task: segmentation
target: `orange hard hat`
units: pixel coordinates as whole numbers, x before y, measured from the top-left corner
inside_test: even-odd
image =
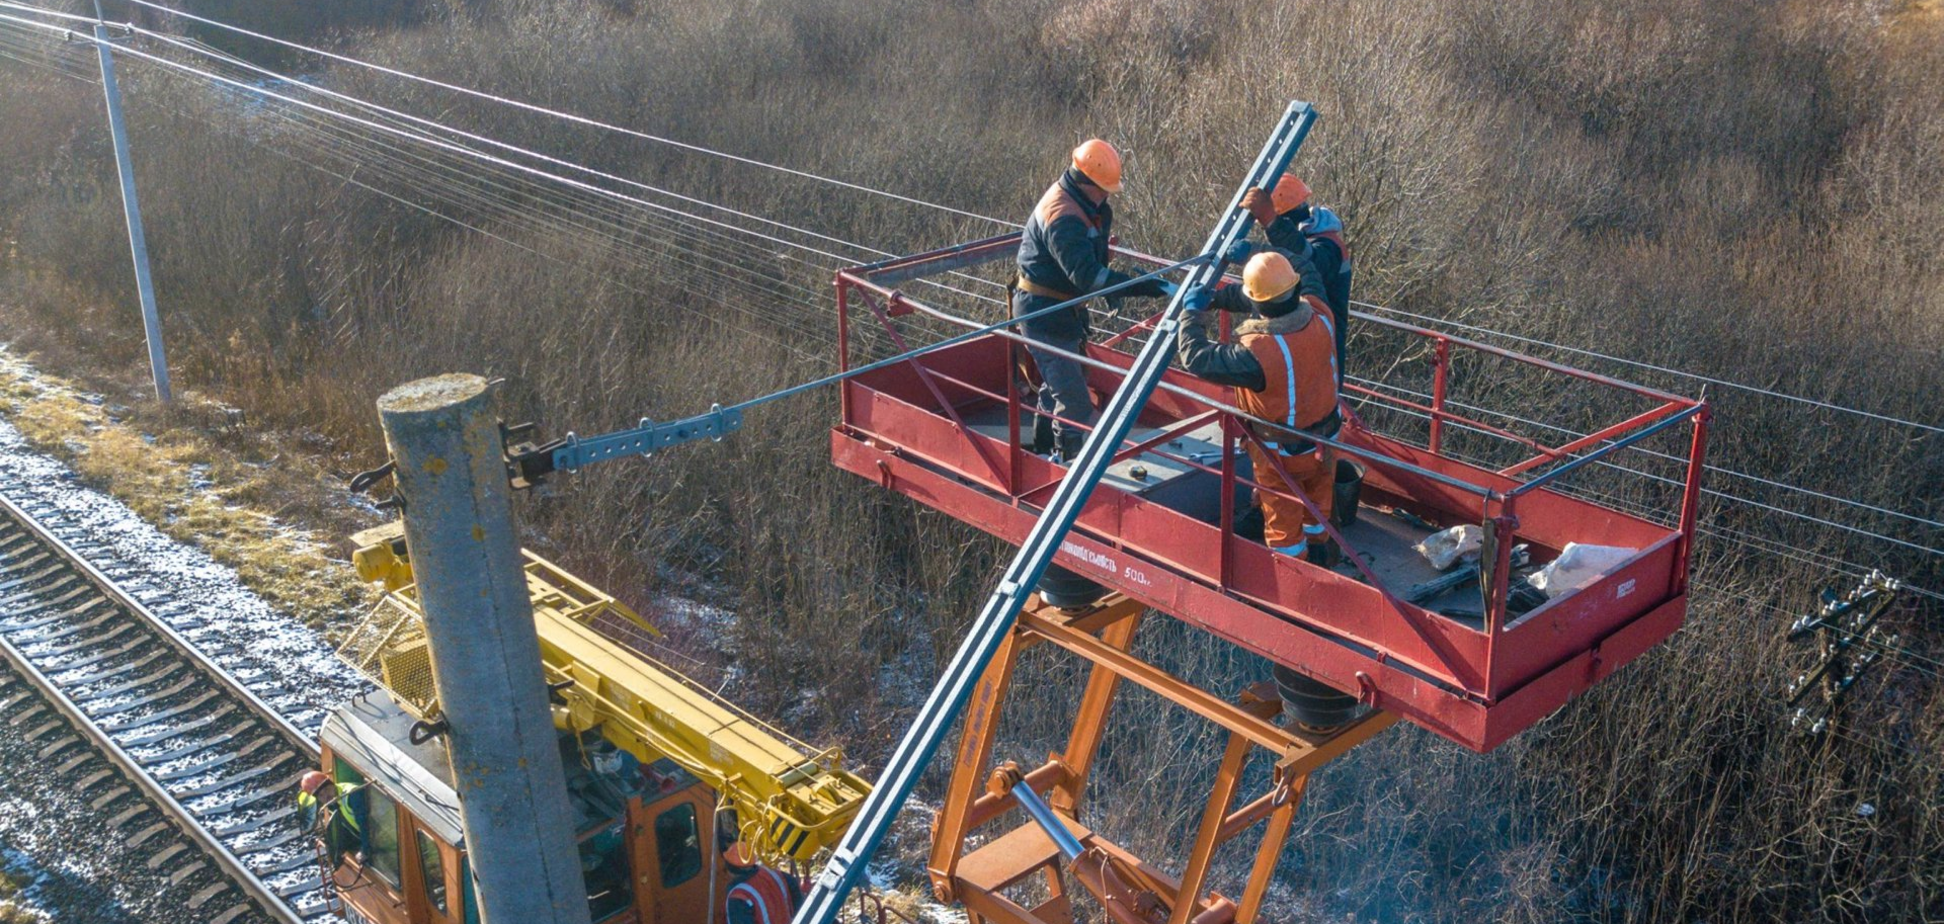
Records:
[[[1279,179],[1272,192],[1271,197],[1272,206],[1278,215],[1284,214],[1304,204],[1309,200],[1311,192],[1306,183],[1299,177],[1286,173]]]
[[[1096,185],[1110,193],[1119,193],[1122,188],[1122,166],[1120,154],[1112,145],[1102,139],[1089,139],[1072,151],[1072,165]]]
[[[331,783],[330,777],[321,771],[313,770],[307,772],[301,777],[300,786],[303,793],[314,795],[318,789],[327,784]]]
[[[725,863],[732,867],[746,867],[753,866],[754,862],[747,846],[743,841],[737,840],[724,849],[722,856]]]
[[[1285,256],[1275,251],[1265,251],[1250,258],[1242,272],[1244,293],[1254,302],[1269,302],[1278,300],[1295,288],[1299,280],[1297,272]]]

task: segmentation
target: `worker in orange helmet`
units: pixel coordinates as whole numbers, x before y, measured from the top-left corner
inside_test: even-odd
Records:
[[[1286,173],[1269,192],[1254,187],[1244,194],[1242,205],[1262,228],[1271,245],[1294,254],[1308,254],[1324,286],[1324,298],[1334,316],[1340,377],[1347,359],[1345,348],[1353,270],[1350,250],[1344,238],[1344,225],[1338,216],[1328,208],[1312,203],[1311,190],[1303,180]]]
[[[722,857],[731,880],[725,901],[725,919],[728,924],[789,924],[804,899],[803,886],[796,877],[776,870],[755,860],[744,842],[737,840],[723,850]]]
[[[1041,198],[1025,224],[1017,256],[1018,272],[1010,303],[1015,317],[1030,315],[1133,278],[1108,266],[1114,214],[1107,198],[1123,189],[1121,157],[1112,144],[1093,138],[1073,149],[1070,165]],[[1057,448],[1061,459],[1074,459],[1096,414],[1082,363],[1052,350],[1084,355],[1090,325],[1085,301],[1064,310],[1023,321],[1024,334],[1037,345],[1027,347],[1041,377],[1032,448],[1041,454]],[[1172,284],[1155,278],[1132,286],[1116,295],[1132,297],[1162,297],[1173,294]]]
[[[1324,288],[1312,262],[1305,256],[1273,248],[1251,256],[1244,267],[1242,286],[1196,286],[1183,296],[1185,315],[1176,347],[1181,367],[1200,378],[1235,387],[1235,405],[1258,421],[1247,424],[1263,445],[1248,441],[1254,480],[1272,491],[1301,491],[1327,519],[1333,507],[1334,452],[1311,437],[1333,438],[1340,428],[1335,321],[1323,297]],[[1341,553],[1321,521],[1299,501],[1258,490],[1265,543],[1283,554],[1302,555],[1326,568],[1336,565]],[[1256,314],[1236,327],[1237,344],[1213,342],[1204,328],[1213,310]],[[1265,445],[1278,456],[1274,459],[1263,449]]]

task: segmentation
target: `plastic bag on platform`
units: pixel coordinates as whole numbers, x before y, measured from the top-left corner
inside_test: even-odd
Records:
[[[1601,576],[1615,569],[1638,553],[1636,549],[1595,545],[1585,545],[1569,542],[1558,557],[1528,578],[1528,583],[1551,598],[1557,597],[1597,580]]]
[[[1436,569],[1442,571],[1469,557],[1475,557],[1482,545],[1482,528],[1477,525],[1467,524],[1446,529],[1428,536],[1413,547]]]

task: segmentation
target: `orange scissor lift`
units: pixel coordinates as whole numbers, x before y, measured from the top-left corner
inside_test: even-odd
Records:
[[[937,820],[928,870],[939,898],[964,904],[974,923],[1072,924],[1077,885],[1123,924],[1222,924],[1257,921],[1310,774],[1403,718],[1481,752],[1497,746],[1673,633],[1683,621],[1708,407],[1692,400],[1401,323],[1361,315],[1356,325],[1398,351],[1423,355],[1432,367],[1421,391],[1352,381],[1336,450],[1365,469],[1357,522],[1330,526],[1349,564],[1332,570],[1274,552],[1234,529],[1249,490],[1262,491],[1240,450],[1253,435],[1223,389],[1170,370],[1057,554],[1063,580],[1100,585],[1104,597],[1047,603],[1045,581],[983,673],[969,704],[947,797]],[[1003,330],[848,378],[831,447],[836,465],[1016,544],[1024,539],[1065,473],[1064,466],[1021,448],[1032,401],[1020,335]],[[1170,871],[1139,858],[1081,822],[1090,778],[1122,683],[1133,683],[1225,730],[1227,743],[1187,857]],[[859,316],[900,346],[914,334],[977,324],[908,294],[920,280],[1005,264],[1020,236],[1010,234],[839,272],[840,362],[847,370],[864,347],[850,327]],[[996,731],[1024,650],[1045,644],[1084,661],[1089,674],[1065,747],[1037,767],[992,766]],[[1514,430],[1452,396],[1487,361],[1589,390],[1593,409],[1623,409],[1619,421],[1586,426],[1555,446]],[[1136,629],[1155,610],[1264,658],[1281,669],[1277,685],[1240,679],[1227,695],[1190,683],[1131,653]],[[1481,578],[1412,603],[1404,598],[1436,574],[1410,546],[1436,530],[1467,523],[1482,526]],[[1519,605],[1512,588],[1572,543],[1627,547],[1632,555],[1575,591]],[[1662,502],[1602,503],[1567,488],[1568,477],[1627,478],[1614,456],[1643,450],[1676,469],[1661,481]],[[1151,318],[1085,347],[1092,389],[1114,393]],[[1286,674],[1318,695],[1355,698],[1351,721],[1319,732],[1285,719]],[[1228,898],[1209,889],[1219,856],[1261,824],[1240,896]],[[1243,793],[1245,763],[1259,747],[1275,762],[1267,792]],[[1454,436],[1498,443],[1498,464],[1453,449]],[[1165,262],[1116,247],[1117,257],[1153,267]]]

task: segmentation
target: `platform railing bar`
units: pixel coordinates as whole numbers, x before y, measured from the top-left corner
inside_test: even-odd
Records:
[[[1508,492],[1507,497],[1516,497],[1527,493],[1583,466],[1604,458],[1622,449],[1642,441],[1683,421],[1689,420],[1702,412],[1705,404],[1696,403],[1685,407],[1677,412],[1634,433],[1614,440],[1594,451],[1580,456],[1545,471]],[[1698,485],[1698,479],[1690,479],[1690,483]]]
[[[1369,449],[1340,442],[1331,438],[1311,436],[1312,440],[1385,467],[1408,472],[1489,500],[1501,497],[1498,491],[1387,456]],[[990,334],[1024,345],[1030,345],[1045,352],[1075,360],[1087,366],[1124,377],[1128,370],[1088,355],[1069,351],[1033,340],[1027,336],[1005,329],[1009,324],[978,327],[978,335]],[[1174,383],[1163,381],[1158,388],[1246,421],[1272,427],[1281,425],[1252,416],[1242,409]],[[975,326],[976,322],[955,316],[918,301],[906,299],[918,310],[941,320],[967,327]],[[855,286],[870,287],[869,283],[853,278],[849,280]],[[955,343],[970,340],[971,336],[961,335],[952,339]]]

